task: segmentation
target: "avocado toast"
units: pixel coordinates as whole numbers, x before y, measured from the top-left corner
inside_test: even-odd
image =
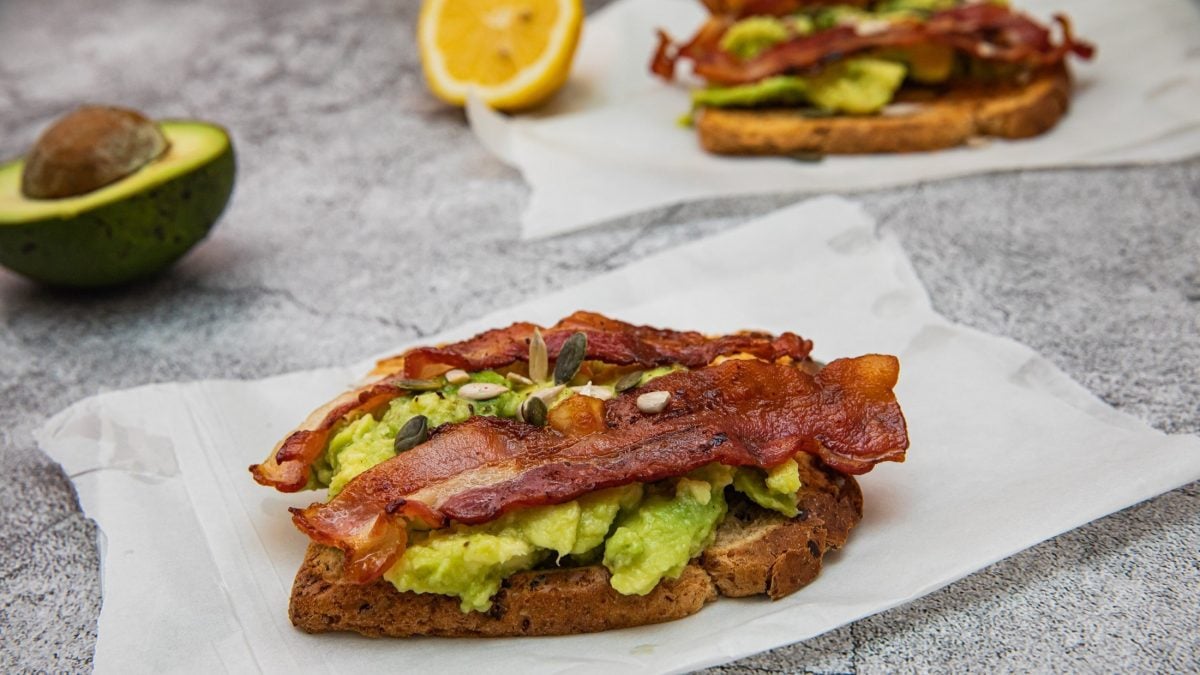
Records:
[[[1066,62],[1068,54],[1091,59],[1095,48],[1074,37],[1067,17],[1055,16],[1062,35],[1056,42],[1051,30],[1000,0],[874,0],[846,3],[805,0],[705,0],[712,15],[692,39],[679,45],[663,32],[650,69],[662,78],[674,79],[679,62],[686,62],[707,85],[692,92],[694,122],[702,147],[717,154],[794,155],[806,153],[841,154],[926,151],[956,146],[984,137],[1016,139],[1038,135],[1052,128],[1069,109],[1071,81]]]
[[[320,408],[251,471],[258,482],[285,491],[329,487],[330,500],[293,511],[293,523],[313,540],[293,588],[290,612],[294,624],[309,632],[348,630],[370,635],[542,635],[586,632],[672,620],[695,612],[719,595],[784,597],[816,578],[824,552],[841,546],[862,514],[862,496],[851,474],[866,473],[879,461],[902,461],[908,442],[903,415],[891,391],[899,371],[895,357],[870,355],[818,366],[810,359],[811,343],[794,334],[741,333],[716,337],[632,325],[580,311],[547,329],[521,322],[456,344],[412,350],[381,362],[372,381]]]

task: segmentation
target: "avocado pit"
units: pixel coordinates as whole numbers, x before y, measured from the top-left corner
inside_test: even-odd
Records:
[[[132,109],[104,106],[83,106],[59,119],[41,135],[27,158],[21,182],[21,193],[29,199],[58,199],[86,194],[127,177],[163,155],[170,145],[156,123]]]

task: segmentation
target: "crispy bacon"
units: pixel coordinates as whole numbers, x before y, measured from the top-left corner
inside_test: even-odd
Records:
[[[1060,14],[1053,17],[1062,30],[1062,39],[1056,45],[1049,30],[1027,16],[1004,6],[981,3],[966,5],[933,14],[927,21],[897,21],[877,30],[861,31],[850,25],[835,27],[777,45],[752,59],[743,61],[719,48],[720,38],[731,23],[728,17],[715,17],[706,24],[692,41],[677,49],[666,34],[660,31],[660,43],[651,65],[651,71],[668,80],[672,79],[679,59],[688,59],[694,63],[694,72],[713,84],[728,85],[748,84],[771,76],[814,68],[845,56],[870,50],[928,44],[944,45],[983,60],[1023,65],[1036,68],[1060,64],[1070,52],[1089,60],[1094,54],[1094,46],[1075,38],[1069,20]]]
[[[813,376],[794,366],[751,360],[732,360],[697,370],[672,373],[605,403],[605,430],[574,437],[514,421],[479,417],[440,429],[425,443],[359,475],[331,502],[293,510],[294,524],[316,541],[344,549],[353,578],[362,583],[378,577],[404,552],[406,520],[420,521],[433,528],[452,523],[483,524],[517,508],[562,503],[603,488],[675,477],[713,462],[734,466],[774,467],[800,452],[812,453],[837,470],[855,474],[867,472],[879,461],[903,461],[908,442],[904,418],[892,392],[900,368],[895,357],[873,355],[835,361]],[[656,416],[639,412],[635,399],[647,391],[670,391],[668,407]]]
[[[336,426],[344,420],[385,409],[388,402],[406,393],[401,384],[404,379],[425,379],[439,376],[456,367],[471,371],[507,366],[528,359],[528,341],[537,327],[531,323],[516,323],[506,328],[490,330],[464,341],[439,347],[418,348],[380,362],[377,381],[341,396],[310,415],[301,426],[277,445],[265,462],[249,467],[256,481],[285,492],[302,491],[308,484],[312,464],[321,457]],[[550,358],[556,358],[565,340],[578,331],[588,336],[587,357],[612,364],[651,367],[678,364],[691,368],[702,367],[722,355],[746,353],[771,361],[786,357],[799,361],[807,360],[813,343],[787,331],[777,337],[756,331],[713,337],[694,332],[674,331],[630,324],[595,313],[579,311],[542,331]]]
[[[281,441],[263,463],[251,466],[250,470],[257,483],[274,487],[284,492],[295,492],[303,489],[308,485],[311,466],[323,453],[337,424],[344,419],[369,414],[376,414],[385,408],[390,401],[403,394],[404,390],[382,381],[344,394],[310,414],[300,428]]]

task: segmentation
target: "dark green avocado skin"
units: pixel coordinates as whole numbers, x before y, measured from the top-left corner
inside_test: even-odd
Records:
[[[17,225],[0,225],[0,264],[32,280],[54,286],[83,288],[119,285],[146,278],[166,268],[206,236],[226,206],[234,185],[236,169],[235,153],[231,142],[224,152],[200,167],[147,190],[68,218],[51,217]]]

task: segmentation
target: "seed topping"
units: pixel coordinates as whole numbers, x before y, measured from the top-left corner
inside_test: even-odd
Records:
[[[578,372],[586,355],[587,345],[587,335],[582,332],[577,332],[569,337],[564,343],[557,358],[554,373],[554,384],[561,384],[569,382]]]
[[[508,387],[504,385],[484,382],[471,382],[461,386],[458,390],[458,396],[464,399],[476,401],[489,400],[509,391]]]
[[[402,426],[397,434],[394,444],[395,452],[400,453],[409,450],[424,442],[428,437],[428,418],[423,415],[416,415],[410,419]]]
[[[627,374],[620,378],[616,383],[614,387],[616,392],[622,392],[638,387],[645,372],[638,370]]]
[[[612,399],[615,395],[612,389],[603,386],[593,385],[590,381],[586,385],[571,387],[572,391],[578,394],[606,401]]]
[[[519,414],[522,420],[531,425],[540,427],[545,425],[547,421],[548,409],[546,403],[539,398],[530,395],[522,404],[519,409]]]
[[[565,385],[555,385],[557,386],[550,387],[536,391],[530,394],[530,398],[539,398],[542,402],[548,406],[554,401],[565,388]]]
[[[639,410],[644,413],[649,414],[657,414],[662,412],[666,407],[671,397],[670,391],[655,391],[645,393],[638,396],[636,403]]]
[[[403,389],[411,391],[433,391],[441,388],[442,384],[438,380],[422,379],[402,379],[395,382],[395,385]]]
[[[549,376],[548,355],[546,344],[539,330],[535,328],[533,335],[530,339],[529,350],[529,378],[537,382],[542,382],[547,381]]]
[[[518,373],[514,372],[510,372],[506,374],[506,378],[515,385],[526,386],[534,384],[533,380]]]

